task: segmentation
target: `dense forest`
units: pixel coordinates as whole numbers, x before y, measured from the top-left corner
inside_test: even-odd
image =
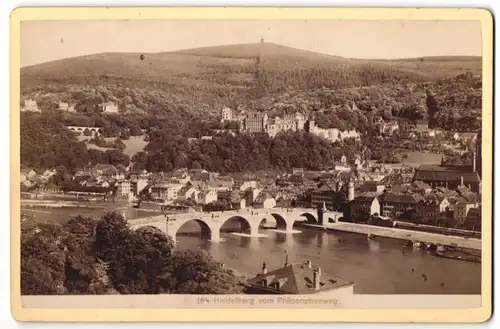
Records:
[[[129,228],[125,220],[115,213],[109,213],[98,221],[87,217],[75,217],[63,224],[47,223],[31,225],[29,220],[22,226],[21,243],[21,293],[25,295],[96,294],[156,294],[160,293],[181,294],[215,294],[238,293],[244,289],[243,280],[202,250],[191,251],[175,249],[172,240],[156,228],[146,227],[134,231]]]
[[[330,166],[334,158],[339,158],[339,153],[334,145],[319,137],[303,132],[292,132],[280,133],[273,140],[264,134],[254,136],[246,134],[235,135],[223,134],[216,136],[209,140],[199,140],[191,142],[176,138],[160,130],[157,134],[152,135],[151,140],[146,148],[146,152],[138,153],[133,159],[135,168],[153,171],[168,171],[176,168],[185,167],[195,168],[201,167],[210,171],[229,172],[256,171],[266,169],[282,169],[296,167],[301,167],[319,170]]]
[[[124,155],[119,149],[112,149],[104,151],[93,149],[87,149],[85,142],[79,142],[73,132],[67,129],[65,125],[54,117],[50,115],[31,113],[22,113],[21,120],[21,144],[20,153],[22,166],[33,168],[39,170],[55,168],[62,166],[71,171],[91,165],[100,163],[117,165],[119,164],[127,166],[130,160],[128,156]]]

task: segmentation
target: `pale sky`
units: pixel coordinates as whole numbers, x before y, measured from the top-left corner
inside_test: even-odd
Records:
[[[480,21],[357,21],[335,20],[178,20],[79,20],[67,21],[25,21],[21,23],[21,67],[69,57],[106,52],[132,52],[141,53],[162,52],[210,46],[259,42],[262,36],[265,41],[301,49],[350,58],[381,59],[406,58],[426,56],[457,55],[481,56],[482,47]]]

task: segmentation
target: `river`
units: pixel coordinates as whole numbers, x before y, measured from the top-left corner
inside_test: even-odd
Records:
[[[261,271],[263,261],[266,261],[269,271],[284,265],[286,250],[289,262],[303,262],[309,260],[324,271],[356,283],[354,293],[367,294],[481,294],[481,264],[436,257],[423,250],[402,247],[402,241],[382,238],[378,241],[368,240],[365,235],[337,232],[328,232],[300,227],[301,233],[286,234],[263,229],[259,232],[268,236],[264,238],[253,238],[225,233],[221,233],[222,242],[214,243],[203,240],[198,236],[177,235],[177,247],[191,249],[199,247],[208,251],[218,260],[247,275],[253,276]],[[427,276],[425,281],[423,275]]]
[[[285,250],[288,255],[289,262],[300,262],[309,260],[324,271],[356,283],[354,293],[367,294],[481,294],[481,264],[436,257],[422,250],[402,247],[402,241],[390,239],[368,240],[365,235],[337,232],[328,232],[302,227],[296,228],[302,232],[294,234],[286,234],[264,229],[259,230],[268,237],[255,238],[241,236],[228,233],[221,233],[222,242],[212,242],[201,239],[201,234],[192,234],[200,229],[194,221],[188,228],[181,231],[191,234],[178,234],[177,239],[177,247],[190,249],[201,248],[211,253],[214,258],[247,275],[252,276],[260,272],[263,261],[266,261],[269,271],[283,266],[285,259]],[[111,209],[59,208],[37,208],[30,211],[23,207],[23,212],[36,214],[35,221],[63,221],[77,214],[81,214],[96,217],[100,216]],[[153,215],[152,213],[130,208],[118,210],[129,219]],[[235,224],[228,223],[228,229]]]

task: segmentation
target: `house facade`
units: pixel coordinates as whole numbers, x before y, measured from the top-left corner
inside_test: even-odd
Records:
[[[368,194],[360,195],[356,197],[351,201],[350,206],[350,213],[351,217],[355,218],[364,216],[379,215],[381,214],[381,208],[380,203],[377,196]]]
[[[477,204],[473,202],[468,202],[462,201],[455,204],[454,207],[453,217],[456,222],[462,224],[464,223],[470,210],[477,207]]]
[[[436,217],[443,213],[447,210],[450,205],[449,200],[445,197],[440,198],[430,198],[423,200],[419,200],[416,206],[416,212],[420,217],[425,218],[431,218]]]
[[[231,109],[226,107],[221,110],[221,122],[228,121],[232,121],[232,111]]]
[[[380,196],[381,204],[381,215],[385,217],[397,218],[410,209],[416,209],[417,202],[416,198],[412,195],[402,195],[387,193],[387,194]]]
[[[117,182],[117,195],[121,196],[128,195],[130,194],[132,190],[131,187],[131,182],[127,180],[124,180]]]
[[[218,200],[218,198],[217,193],[211,190],[207,191],[202,191],[198,196],[198,203],[205,205],[212,203]]]
[[[182,185],[180,184],[158,183],[160,184],[155,185],[151,187],[151,196],[156,199],[161,199],[167,201],[172,201],[178,198],[177,194],[178,192],[182,187]]]
[[[276,207],[276,200],[270,194],[266,192],[263,192],[258,195],[256,199],[253,203],[253,207],[255,208],[259,208],[268,209]]]

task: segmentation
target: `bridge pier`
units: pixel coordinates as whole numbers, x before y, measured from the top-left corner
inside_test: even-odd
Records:
[[[211,232],[210,241],[215,242],[220,242],[220,228],[215,228],[217,229],[212,229]]]
[[[292,234],[294,233],[293,226],[295,221],[287,221],[286,224],[285,233],[288,234]]]
[[[250,226],[251,232],[250,230],[250,235],[253,237],[259,237],[259,224],[254,224]]]

